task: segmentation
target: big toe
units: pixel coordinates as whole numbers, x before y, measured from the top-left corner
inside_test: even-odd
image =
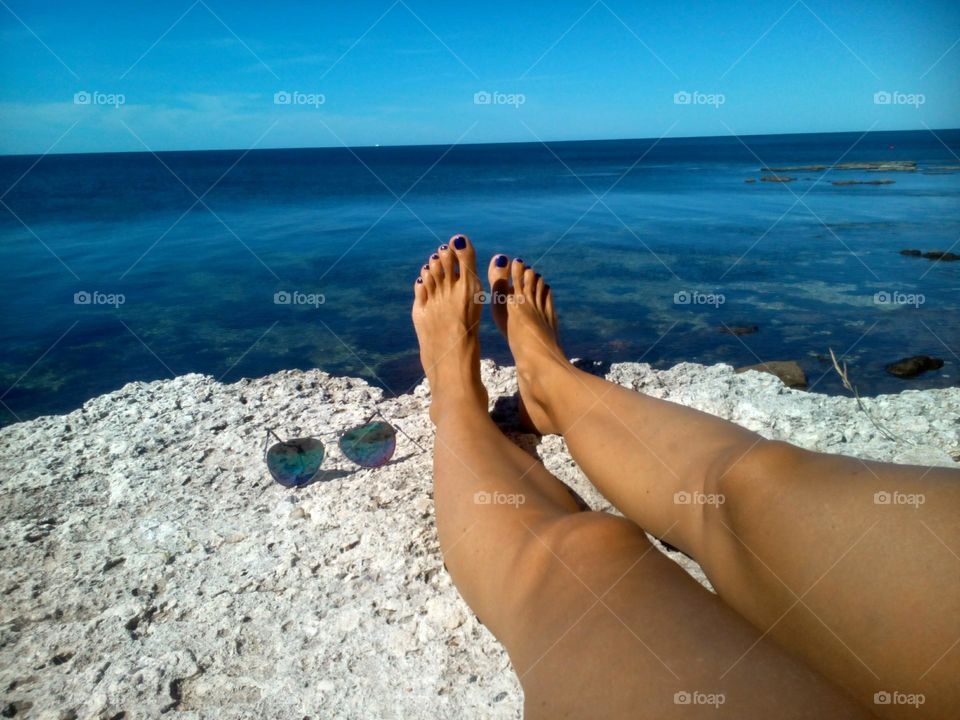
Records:
[[[476,254],[474,246],[467,236],[463,234],[456,234],[449,240],[449,246],[455,255],[460,275],[472,274],[476,277]]]
[[[509,259],[506,255],[498,254],[491,259],[488,269],[488,277],[490,289],[489,298],[494,321],[501,333],[506,337],[507,331],[507,315],[506,300],[509,289],[510,278]]]

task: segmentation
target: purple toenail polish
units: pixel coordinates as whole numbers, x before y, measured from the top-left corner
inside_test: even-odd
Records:
[[[418,277],[416,280],[416,281],[418,284],[422,284],[423,283],[423,279],[422,277]]]
[[[505,268],[508,264],[508,259],[506,255],[498,255],[495,260],[495,265],[500,268]]]
[[[454,239],[454,244],[455,248],[461,250],[466,247],[466,238],[462,236],[459,236]]]
[[[424,264],[422,269],[427,270],[429,269],[429,265],[428,264]]]
[[[431,259],[437,260],[439,259],[439,255],[435,253],[431,257]]]
[[[448,249],[448,245],[446,244],[442,244],[439,249],[442,251],[444,251]]]
[[[523,259],[518,257],[516,258],[514,258],[514,262],[521,263],[521,264],[523,263]]]
[[[540,279],[542,277],[540,273],[535,273],[535,279]]]

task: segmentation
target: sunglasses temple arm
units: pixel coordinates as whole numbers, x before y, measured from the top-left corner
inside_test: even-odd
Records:
[[[378,416],[389,423],[395,428],[423,452],[427,451],[403,430],[395,421],[391,421],[382,414],[379,410],[375,410],[374,414],[365,422],[368,422]]]

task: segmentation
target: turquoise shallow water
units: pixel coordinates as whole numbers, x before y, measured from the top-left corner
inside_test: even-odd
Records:
[[[665,367],[682,360],[752,365],[760,360],[795,359],[806,369],[814,392],[843,392],[823,358],[830,348],[845,355],[855,381],[865,394],[958,384],[960,344],[960,264],[902,257],[899,249],[960,250],[960,172],[938,168],[959,165],[960,131],[921,132],[722,138],[506,145],[186,153],[0,157],[0,184],[8,210],[0,211],[0,260],[8,272],[2,295],[1,422],[76,408],[86,399],[130,382],[201,371],[230,381],[283,369],[312,367],[366,377],[395,393],[406,391],[421,378],[409,313],[411,284],[424,257],[456,231],[469,233],[485,259],[499,250],[531,260],[557,290],[565,346],[573,355],[608,361],[641,360]],[[909,160],[918,162],[918,172],[792,172],[789,184],[754,182],[762,165],[830,164],[843,161]],[[914,353],[944,358],[944,368],[907,382],[885,374],[884,364]],[[508,362],[506,347],[486,320],[483,337],[484,354]],[[719,332],[723,325],[757,325],[760,331],[739,338]],[[894,179],[894,184],[834,186],[832,180]]]

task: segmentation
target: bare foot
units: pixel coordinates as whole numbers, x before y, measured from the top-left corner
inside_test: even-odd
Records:
[[[547,405],[548,375],[573,369],[560,347],[558,335],[558,320],[551,290],[540,274],[525,265],[520,257],[511,261],[504,255],[495,255],[487,271],[491,292],[491,305],[495,323],[506,338],[516,362],[521,401],[521,418],[525,424],[542,434],[561,432],[549,415]]]
[[[449,245],[442,245],[423,267],[414,285],[413,321],[420,346],[421,361],[429,383],[432,399],[430,413],[435,424],[453,408],[481,409],[486,414],[488,397],[480,377],[478,330],[482,307],[480,282],[476,272],[475,250],[467,237],[459,234],[451,238]]]

